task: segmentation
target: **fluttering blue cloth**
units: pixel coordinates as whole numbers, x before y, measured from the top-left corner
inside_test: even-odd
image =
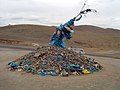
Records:
[[[55,46],[62,47],[60,48],[65,48],[65,44],[63,40],[64,36],[63,34],[57,35],[58,34],[53,34],[51,40],[50,45]]]
[[[56,27],[56,31],[60,31],[60,33],[58,34],[56,33],[52,35],[51,40],[49,44],[53,46],[57,46],[63,48],[67,47],[66,46],[64,40],[64,38],[68,39],[72,38],[72,36],[71,32],[66,29],[65,26],[70,27],[72,25],[74,25],[74,19],[69,20],[68,22],[63,25],[61,24],[60,26]]]

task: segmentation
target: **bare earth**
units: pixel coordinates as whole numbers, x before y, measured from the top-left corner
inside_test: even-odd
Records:
[[[49,76],[45,77],[37,76],[38,75],[27,74],[23,72],[12,72],[6,69],[8,61],[12,59],[13,60],[29,52],[29,51],[18,50],[10,49],[6,49],[0,48],[0,90],[120,90],[120,59],[106,58],[104,57],[88,56],[94,58],[105,68],[102,71],[94,73],[94,74],[78,76],[63,77],[57,76],[59,77],[53,77]]]
[[[74,33],[72,38],[70,39],[72,40],[67,40],[65,41],[68,47],[72,46],[73,47],[91,48],[96,48],[104,50],[106,49],[111,50],[119,50],[120,52],[120,30],[113,29],[107,28],[106,29],[94,26],[88,25],[80,25],[82,26],[77,26],[73,29],[75,29],[75,33]],[[27,25],[23,24],[24,25],[13,25],[2,27],[0,27],[0,43],[3,44],[17,45],[21,45],[32,46],[32,43],[36,43],[40,45],[48,45],[49,41],[50,43],[50,38],[54,31],[56,30],[55,27],[51,26],[32,25]]]

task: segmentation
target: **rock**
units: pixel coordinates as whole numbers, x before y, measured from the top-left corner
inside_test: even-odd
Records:
[[[52,76],[60,75],[63,76],[68,76],[72,74],[73,73],[78,73],[79,75],[82,74],[94,72],[97,70],[98,71],[100,70],[102,66],[98,63],[93,60],[95,59],[85,57],[84,55],[81,56],[80,54],[76,52],[71,49],[65,49],[53,46],[43,46],[36,49],[36,50],[25,55],[13,61],[8,64],[12,69],[18,69],[18,71],[22,71],[22,70],[28,73],[37,74],[41,76],[51,75]]]

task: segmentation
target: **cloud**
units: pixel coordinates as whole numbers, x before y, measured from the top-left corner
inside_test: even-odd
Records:
[[[52,25],[59,25],[60,23],[64,23],[71,18],[77,15],[81,8],[83,4],[84,0],[74,0],[76,1],[70,0],[0,0],[0,25],[6,25],[10,23],[16,24],[23,23],[41,24]],[[90,24],[98,26],[107,27],[120,28],[119,24],[120,22],[120,17],[119,19],[120,14],[119,9],[120,11],[120,1],[118,0],[88,0],[86,7],[87,8],[93,8],[98,10],[98,14],[93,14],[91,13],[86,16],[88,17],[84,17],[78,22],[76,22],[76,25],[86,24]]]

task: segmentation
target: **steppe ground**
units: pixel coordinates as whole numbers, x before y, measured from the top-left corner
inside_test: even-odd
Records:
[[[38,76],[36,75],[28,74],[24,72],[12,72],[7,69],[7,64],[9,60],[13,60],[16,59],[21,56],[26,54],[27,53],[31,51],[20,50],[8,49],[6,49],[0,48],[0,90],[120,90],[120,59],[108,58],[104,57],[88,56],[89,57],[95,58],[95,60],[99,62],[104,68],[102,71],[87,75],[78,76],[60,77],[61,76],[53,77],[49,76],[45,77]]]

